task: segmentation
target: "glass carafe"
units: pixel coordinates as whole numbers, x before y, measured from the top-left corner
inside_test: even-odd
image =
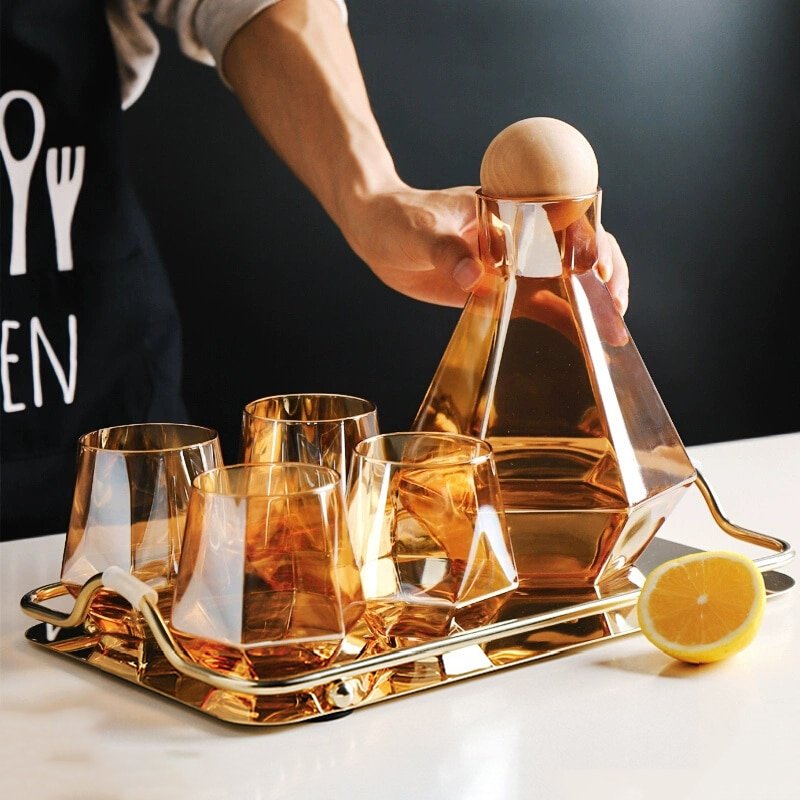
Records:
[[[601,193],[542,201],[493,198],[478,192],[479,252],[487,272],[469,299],[412,427],[416,430],[440,430],[488,439],[494,450],[510,534],[522,586],[530,589],[585,586],[621,577],[647,545],[696,473],[623,321],[596,270]]]

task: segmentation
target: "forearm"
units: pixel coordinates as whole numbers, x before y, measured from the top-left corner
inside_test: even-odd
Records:
[[[223,72],[258,130],[310,190],[340,227],[345,227],[348,214],[360,199],[401,185],[372,112],[349,32],[335,4],[324,0],[283,0],[258,14],[234,36],[224,53]]]
[[[460,306],[482,277],[483,267],[478,258],[474,187],[466,186],[429,191],[406,186],[397,176],[394,165],[371,110],[352,41],[335,3],[330,0],[281,0],[253,17],[229,42],[222,57],[223,73],[260,133],[318,199],[356,253],[385,284],[403,294],[429,302]],[[604,264],[614,263],[612,289],[623,308],[627,300],[627,269],[616,244],[610,241]]]

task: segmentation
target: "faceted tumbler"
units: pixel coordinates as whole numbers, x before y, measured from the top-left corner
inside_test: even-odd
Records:
[[[183,551],[175,587],[170,629],[191,659],[216,671],[255,679],[292,673],[322,666],[337,654],[346,633],[363,613],[363,602],[344,515],[338,475],[331,469],[307,464],[285,463],[234,466],[206,472],[195,480],[188,513]]]
[[[318,464],[334,469],[340,474],[342,492],[346,488],[347,471],[353,448],[360,440],[378,433],[377,410],[372,402],[357,397],[333,394],[289,394],[262,398],[245,405],[242,427],[242,461],[246,463],[294,461]]]
[[[398,644],[445,635],[456,627],[480,625],[492,617],[506,593],[517,587],[516,571],[509,543],[492,453],[488,444],[470,437],[443,434],[397,433],[372,437],[359,443],[355,449],[348,490],[348,521],[367,606],[367,621],[376,633]]]

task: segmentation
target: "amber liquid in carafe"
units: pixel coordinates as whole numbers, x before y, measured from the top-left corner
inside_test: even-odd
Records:
[[[587,570],[606,561],[619,533],[626,524],[629,514],[622,497],[585,479],[587,464],[585,459],[586,443],[581,439],[564,440],[559,450],[554,450],[551,443],[545,440],[504,438],[492,440],[500,454],[497,461],[503,487],[506,516],[518,569],[527,579],[523,584],[578,583],[584,582]],[[531,469],[531,454],[540,452],[544,462],[556,460],[574,468],[574,478],[529,477],[520,479],[514,477],[520,461],[527,463],[528,475],[539,476],[546,475],[546,468],[540,468],[538,472]],[[525,459],[519,459],[517,448],[525,448]]]
[[[606,559],[612,542],[628,517],[616,473],[614,455],[608,440],[596,430],[597,412],[590,383],[582,364],[579,336],[572,317],[565,279],[515,278],[513,302],[506,311],[505,347],[496,365],[487,357],[487,370],[477,380],[493,380],[491,406],[472,419],[466,433],[488,439],[494,450],[514,553],[520,576],[538,582],[580,582],[591,565]],[[492,295],[474,298],[473,319],[458,327],[449,347],[466,355],[462,376],[452,375],[454,386],[475,379],[471,357],[491,345],[487,340],[488,303],[500,301],[491,317],[503,315],[502,302],[510,300],[499,285],[503,278],[491,276],[487,281],[495,283]],[[438,394],[426,413],[445,427],[456,411],[457,397]],[[531,360],[536,359],[537,374],[530,373]]]
[[[489,271],[465,309],[413,427],[466,433],[487,439],[494,449],[509,531],[522,586],[529,589],[594,583],[599,573],[629,564],[633,553],[642,549],[676,500],[672,491],[649,499],[641,489],[643,504],[632,503],[620,469],[619,454],[612,444],[609,429],[621,421],[655,419],[660,405],[656,408],[640,390],[652,385],[625,327],[611,305],[606,288],[592,270],[564,271],[560,277],[509,277]],[[656,437],[636,432],[626,444],[629,462],[635,462],[635,479],[663,491],[683,482],[691,471],[676,435],[673,442],[657,428]],[[614,401],[601,406],[596,399],[603,392]],[[618,384],[609,390],[613,377],[619,376]],[[591,360],[603,358],[599,368]]]

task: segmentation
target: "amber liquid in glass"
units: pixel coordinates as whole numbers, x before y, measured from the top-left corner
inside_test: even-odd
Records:
[[[341,644],[341,638],[331,638],[329,621],[335,625],[336,597],[311,592],[260,590],[251,588],[244,598],[243,619],[264,618],[269,622],[257,630],[251,629],[245,631],[244,638],[256,638],[262,641],[281,637],[287,619],[303,620],[303,628],[294,632],[304,640],[296,643],[284,639],[278,643],[265,645],[230,644],[173,631],[176,640],[194,661],[214,671],[252,679],[262,679],[287,675],[324,666],[337,652]]]
[[[218,559],[218,572],[207,577],[204,585],[212,581],[218,591],[193,598],[188,588],[179,600],[173,615],[173,635],[194,661],[215,671],[253,679],[276,677],[324,666],[337,652],[342,642],[342,615],[341,592],[337,592],[330,555],[320,544],[324,534],[313,526],[304,527],[297,518],[287,517],[283,522],[272,525],[268,533],[258,524],[248,525],[243,552],[231,552]],[[214,639],[186,633],[180,628],[201,629],[210,621]],[[197,560],[189,542],[181,568],[191,571]]]
[[[508,565],[501,565],[493,549],[498,543],[485,536],[479,505],[486,492],[475,477],[462,466],[429,468],[415,466],[398,469],[392,477],[390,489],[392,514],[390,532],[391,548],[376,566],[375,573],[385,576],[383,594],[392,595],[391,599],[370,598],[366,604],[366,616],[372,628],[395,640],[400,645],[446,635],[454,626],[473,627],[483,624],[494,615],[509,587]]]

